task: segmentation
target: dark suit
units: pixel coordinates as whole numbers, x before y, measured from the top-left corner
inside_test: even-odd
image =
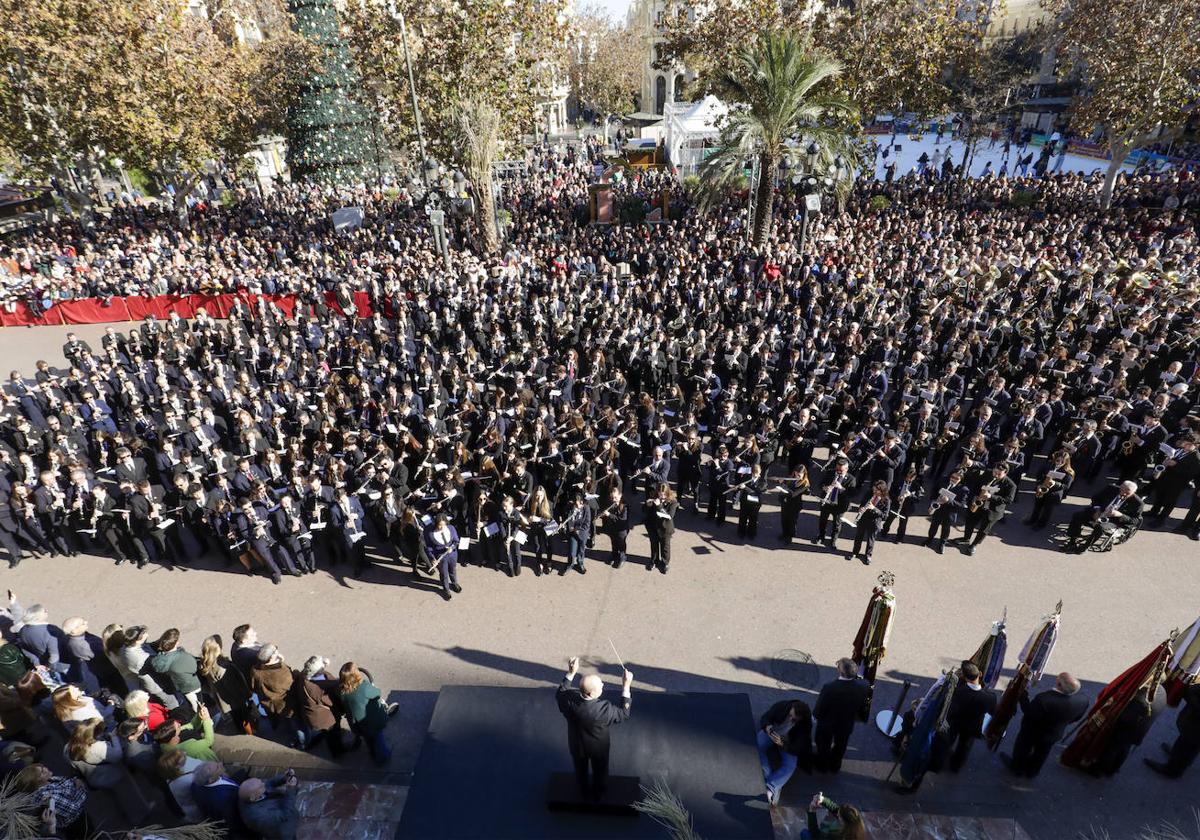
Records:
[[[1020,702],[1023,713],[1021,727],[1014,744],[1012,768],[1015,773],[1033,778],[1038,775],[1053,746],[1062,736],[1067,726],[1083,717],[1087,711],[1090,701],[1081,693],[1066,695],[1056,690],[1047,690],[1030,700],[1027,694],[1021,695]]]
[[[1080,538],[1082,530],[1086,525],[1091,527],[1091,532],[1079,550],[1086,551],[1099,537],[1102,532],[1113,527],[1113,521],[1123,524],[1133,523],[1141,519],[1143,508],[1143,501],[1136,493],[1118,501],[1108,517],[1109,522],[1100,521],[1096,517],[1105,512],[1115,501],[1119,492],[1119,485],[1113,485],[1103,489],[1093,497],[1090,507],[1073,514],[1068,527],[1069,548],[1075,544]]]
[[[218,782],[208,786],[203,786],[193,783],[191,793],[197,805],[207,818],[223,822],[233,836],[245,836],[247,831],[240,816],[238,805],[238,784],[223,775]]]
[[[949,769],[953,772],[958,772],[964,764],[975,741],[982,737],[984,715],[994,714],[997,703],[996,693],[984,688],[974,688],[964,681],[959,684],[954,693],[946,716],[947,730],[934,738],[934,757],[931,763],[931,769],[938,770],[949,751]]]
[[[819,771],[838,772],[851,735],[861,711],[866,705],[869,693],[868,683],[860,679],[838,679],[823,685],[812,714],[817,720],[814,737],[817,754],[815,766]]]
[[[607,777],[610,745],[609,727],[627,720],[630,716],[631,698],[623,697],[619,707],[601,698],[586,701],[579,690],[572,688],[570,679],[563,677],[556,694],[558,708],[568,722],[568,743],[574,764],[581,795],[599,799],[603,793]],[[588,782],[588,768],[590,762],[592,776],[590,788]]]
[[[457,586],[457,571],[459,536],[458,532],[453,525],[447,524],[448,534],[443,542],[437,529],[432,526],[425,531],[423,537],[427,555],[436,562],[440,575],[443,591],[449,594],[452,586]]]
[[[1194,761],[1200,753],[1200,683],[1193,683],[1183,694],[1184,705],[1178,714],[1176,723],[1179,733],[1171,747],[1166,765],[1166,775],[1176,777],[1180,776]]]
[[[865,543],[865,559],[869,563],[874,549],[875,541],[890,513],[891,505],[889,497],[885,495],[871,508],[867,508],[865,503],[857,519],[854,541],[853,555],[859,555]]]

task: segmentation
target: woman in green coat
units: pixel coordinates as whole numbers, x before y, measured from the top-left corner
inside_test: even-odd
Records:
[[[351,730],[365,739],[368,745],[373,759],[380,765],[386,764],[390,757],[391,751],[383,734],[389,719],[398,709],[398,704],[385,704],[382,700],[380,691],[364,673],[358,669],[355,663],[351,660],[342,666],[339,673],[338,693]]]
[[[179,629],[172,628],[163,633],[154,646],[156,653],[146,662],[151,672],[157,676],[165,678],[161,682],[173,688],[175,693],[186,697],[194,712],[198,710],[201,684],[198,674],[198,663],[196,658],[179,645]]]

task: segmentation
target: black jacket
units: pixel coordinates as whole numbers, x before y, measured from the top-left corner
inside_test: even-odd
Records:
[[[619,706],[613,704],[602,698],[586,701],[579,690],[572,687],[570,681],[564,677],[556,693],[556,698],[559,709],[568,722],[568,737],[571,754],[575,756],[603,757],[607,756],[610,744],[609,727],[627,720],[630,715],[631,699],[623,697]]]
[[[975,689],[964,681],[955,689],[946,718],[949,729],[952,733],[960,734],[975,738],[981,737],[984,716],[994,713],[997,703],[996,693],[985,688]]]
[[[1089,700],[1080,692],[1067,696],[1053,689],[1042,692],[1031,700],[1027,695],[1021,695],[1020,702],[1023,713],[1020,735],[1040,743],[1052,743],[1061,738],[1067,726],[1083,717],[1089,708]]]
[[[853,729],[860,713],[866,704],[869,691],[868,685],[863,679],[837,679],[826,684],[822,687],[813,711],[820,728],[831,728],[835,733],[848,736]]]
[[[1200,739],[1200,683],[1194,683],[1185,690],[1183,697],[1184,706],[1178,714],[1176,723],[1181,736],[1196,740]]]
[[[796,720],[787,735],[783,748],[789,753],[797,757],[799,766],[803,769],[808,769],[811,765],[812,739],[812,717],[807,711]],[[764,729],[768,726],[779,726],[786,720],[792,700],[782,700],[773,705],[760,717],[759,728]]]

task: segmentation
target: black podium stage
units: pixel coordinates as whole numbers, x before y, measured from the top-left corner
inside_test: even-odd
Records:
[[[432,838],[486,838],[493,840],[552,838],[664,838],[667,833],[651,817],[590,814],[548,809],[547,800],[552,774],[573,769],[567,749],[566,723],[557,710],[553,687],[526,689],[449,685],[441,690],[416,767],[398,831],[401,840]],[[645,787],[662,778],[690,811],[697,834],[710,840],[772,839],[773,832],[755,740],[755,726],[748,698],[743,694],[669,694],[638,691],[635,687],[631,720],[613,728],[610,774],[639,777]],[[612,700],[617,687],[608,685],[605,694]]]

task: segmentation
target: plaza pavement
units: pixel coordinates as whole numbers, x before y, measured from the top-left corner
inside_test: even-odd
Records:
[[[1007,608],[1010,647],[1002,688],[1028,635],[1060,597],[1064,602],[1061,636],[1049,670],[1072,670],[1090,695],[1200,612],[1195,586],[1200,544],[1164,531],[1147,531],[1108,554],[1067,555],[1054,550],[1047,531],[1037,535],[1020,525],[1032,495],[1025,491],[1017,508],[972,558],[950,547],[942,557],[915,544],[924,537],[925,519],[915,518],[906,545],[880,544],[871,568],[808,542],[816,527],[810,498],[801,517],[797,544],[779,548],[777,509],[767,508],[754,544],[737,540],[733,521],[719,528],[688,511],[679,514],[670,574],[645,570],[648,545],[640,525],[630,534],[630,561],[618,571],[603,564],[608,539],[599,537],[585,575],[535,577],[528,569],[517,579],[475,566],[459,571],[464,592],[445,604],[432,581],[415,583],[407,571],[381,560],[361,580],[343,577],[341,566],[277,585],[207,557],[187,569],[117,567],[102,557],[28,559],[17,570],[0,569],[0,589],[13,588],[25,604],[42,602],[55,622],[79,613],[97,630],[109,622],[145,623],[153,634],[177,626],[189,651],[197,652],[203,637],[249,621],[296,666],[313,653],[364,663],[402,709],[389,734],[395,750],[390,769],[402,775],[413,768],[439,688],[444,684],[545,685],[550,692],[574,653],[613,682],[619,677],[609,639],[635,674],[635,691],[748,692],[757,714],[782,697],[815,698],[813,690],[833,676],[832,662],[848,653],[876,577],[883,569],[896,573],[897,614],[876,693],[875,711],[892,707],[904,679],[914,681],[913,699],[942,671],[971,654]],[[1200,768],[1178,782],[1162,779],[1141,764],[1142,756],[1160,756],[1159,742],[1174,738],[1175,710],[1167,710],[1116,778],[1098,781],[1050,762],[1034,783],[1014,782],[996,756],[978,744],[962,775],[930,775],[916,797],[896,796],[881,781],[893,766],[886,741],[872,725],[856,729],[842,774],[832,777],[795,776],[784,792],[784,804],[801,807],[816,790],[869,810],[1016,818],[1033,838],[1066,838],[1101,827],[1117,840],[1163,818],[1191,827]],[[41,357],[59,367],[67,327],[0,328],[0,359],[28,375]],[[98,349],[102,326],[71,327]],[[1074,497],[1059,509],[1059,522],[1085,500]],[[227,739],[229,749],[252,739]]]

